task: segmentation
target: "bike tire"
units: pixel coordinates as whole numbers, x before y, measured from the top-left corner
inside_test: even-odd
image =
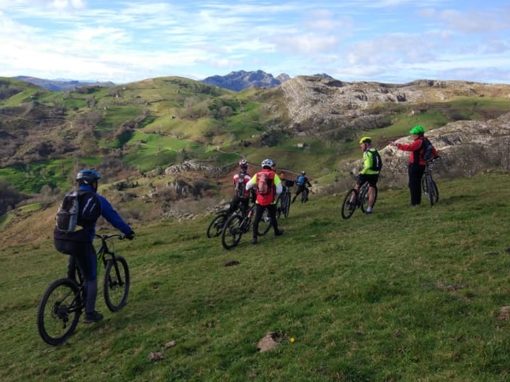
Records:
[[[83,303],[80,292],[80,288],[76,282],[68,278],[64,278],[53,281],[46,290],[39,304],[37,314],[37,325],[38,331],[43,341],[50,345],[55,346],[61,345],[72,335],[76,328],[83,309]]]
[[[437,186],[435,182],[432,178],[428,178],[427,181],[428,187],[427,185],[428,191],[428,196],[431,206],[432,206],[438,202],[439,198],[439,194]]]
[[[228,217],[224,214],[220,214],[220,215],[215,216],[209,225],[207,231],[207,237],[210,238],[217,237],[222,234],[221,233],[223,229],[223,227],[226,221],[226,217]]]
[[[357,198],[356,193],[357,195],[357,193],[355,189],[351,189],[346,195],[342,204],[341,209],[341,216],[345,219],[349,219],[353,214],[356,208],[356,203],[351,203],[351,199],[355,194],[355,201]]]
[[[257,232],[258,236],[263,236],[269,231],[272,226],[272,224],[269,215],[268,209],[266,208],[263,213],[261,219],[260,219]]]
[[[367,187],[362,194],[363,195],[360,195],[361,202],[361,206],[360,206],[363,213],[366,213],[368,206],[368,192],[369,188]],[[376,203],[377,200],[378,190],[376,186],[374,188],[374,202],[372,207],[374,207]]]
[[[227,220],[222,231],[221,237],[222,246],[228,250],[233,248],[237,246],[243,234],[241,227],[243,220],[242,216],[238,214],[232,214]]]
[[[128,294],[129,294],[130,280],[129,268],[126,260],[121,256],[115,256],[114,260],[109,258],[106,262],[104,281],[103,293],[106,305],[111,312],[116,312],[123,308],[127,304]]]
[[[285,196],[285,202],[283,206],[283,212],[285,217],[287,218],[289,215],[290,211],[291,199],[290,194]]]
[[[429,176],[425,175],[421,180],[423,193],[426,194],[431,206],[435,205],[439,200],[439,192],[437,186],[437,185],[430,175]]]

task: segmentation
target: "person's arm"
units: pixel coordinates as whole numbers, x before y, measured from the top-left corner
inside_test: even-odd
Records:
[[[255,185],[257,181],[257,175],[255,174],[246,185],[246,190],[250,190]]]
[[[281,180],[277,174],[275,174],[274,181],[274,183],[276,187],[276,194],[279,195],[281,194],[283,189]]]
[[[305,179],[305,183],[308,187],[312,187],[312,185],[309,180],[307,176]]]
[[[134,234],[134,233],[130,226],[126,223],[124,221],[118,213],[107,200],[107,199],[102,196],[98,194],[99,199],[101,204],[101,215],[111,224],[125,235],[128,236]]]
[[[408,144],[396,143],[397,148],[404,151],[414,151],[419,150],[422,144],[422,140],[421,139],[417,139],[412,142],[413,143]]]

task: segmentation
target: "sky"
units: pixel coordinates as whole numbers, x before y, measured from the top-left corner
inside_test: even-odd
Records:
[[[180,76],[198,80],[214,75],[223,75],[240,70],[262,70],[275,76],[283,72],[291,76],[326,73],[342,81],[374,81],[390,83],[404,83],[419,79],[460,80],[495,83],[510,83],[510,0],[357,0],[257,1],[183,0],[179,1],[145,0],[0,0],[0,76],[9,77],[25,75],[49,79],[65,79],[127,83],[160,76]]]

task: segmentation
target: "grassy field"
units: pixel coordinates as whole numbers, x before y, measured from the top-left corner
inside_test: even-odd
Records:
[[[134,242],[118,242],[117,249],[131,264],[132,286],[129,303],[121,312],[113,314],[106,311],[100,290],[98,308],[105,313],[105,321],[94,326],[79,325],[76,333],[63,347],[49,347],[38,337],[35,321],[37,303],[48,283],[65,274],[66,257],[55,253],[49,240],[41,247],[27,244],[2,249],[0,256],[0,326],[3,341],[0,353],[0,381],[79,381],[83,380],[136,381],[504,381],[510,380],[510,322],[499,317],[500,308],[510,304],[509,265],[510,175],[496,173],[448,182],[439,180],[440,204],[410,209],[407,189],[381,191],[375,215],[363,216],[357,211],[348,222],[340,219],[338,206],[344,195],[315,198],[306,205],[292,205],[290,217],[280,223],[286,235],[276,238],[271,234],[254,247],[245,236],[236,250],[224,251],[218,240],[204,237],[210,216],[190,222],[135,227],[138,235]],[[259,354],[256,343],[269,331],[280,333],[282,340],[276,350]],[[155,363],[148,360],[149,352],[163,351],[164,359]],[[224,267],[227,260],[239,260],[238,266]],[[163,350],[165,344],[174,339],[176,346]]]

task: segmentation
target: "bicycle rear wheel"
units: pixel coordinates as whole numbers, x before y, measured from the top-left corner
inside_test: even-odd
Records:
[[[83,303],[80,294],[80,287],[71,279],[65,278],[54,281],[46,290],[39,304],[37,314],[37,323],[38,331],[43,341],[50,345],[56,346],[65,342],[72,334],[76,328],[83,308]]]
[[[363,213],[366,213],[367,209],[369,205],[369,194],[368,196],[369,187],[366,187],[363,191],[360,196],[361,202],[361,209]],[[377,187],[374,187],[374,199],[373,206],[371,207],[375,206],[377,199],[378,191]]]
[[[263,213],[258,226],[258,230],[257,232],[259,236],[263,236],[269,231],[272,226],[272,224],[269,215],[268,209],[266,208]]]
[[[352,215],[356,209],[357,193],[355,189],[351,189],[347,194],[345,197],[341,207],[341,214],[344,219],[349,219]],[[351,200],[355,200],[352,203]]]
[[[207,230],[207,237],[210,238],[216,237],[220,235],[227,218],[227,214],[220,214],[216,216],[215,216],[211,222]]]
[[[291,202],[291,198],[290,194],[286,194],[284,200],[284,201],[282,204],[283,213],[286,218],[289,216]]]
[[[123,308],[127,303],[130,284],[130,278],[128,265],[126,260],[121,256],[115,256],[114,260],[109,258],[106,262],[103,293],[106,305],[111,312],[116,312]]]
[[[222,246],[226,249],[231,249],[238,245],[243,233],[241,227],[243,219],[240,215],[234,214],[229,217],[226,222],[222,231]]]

